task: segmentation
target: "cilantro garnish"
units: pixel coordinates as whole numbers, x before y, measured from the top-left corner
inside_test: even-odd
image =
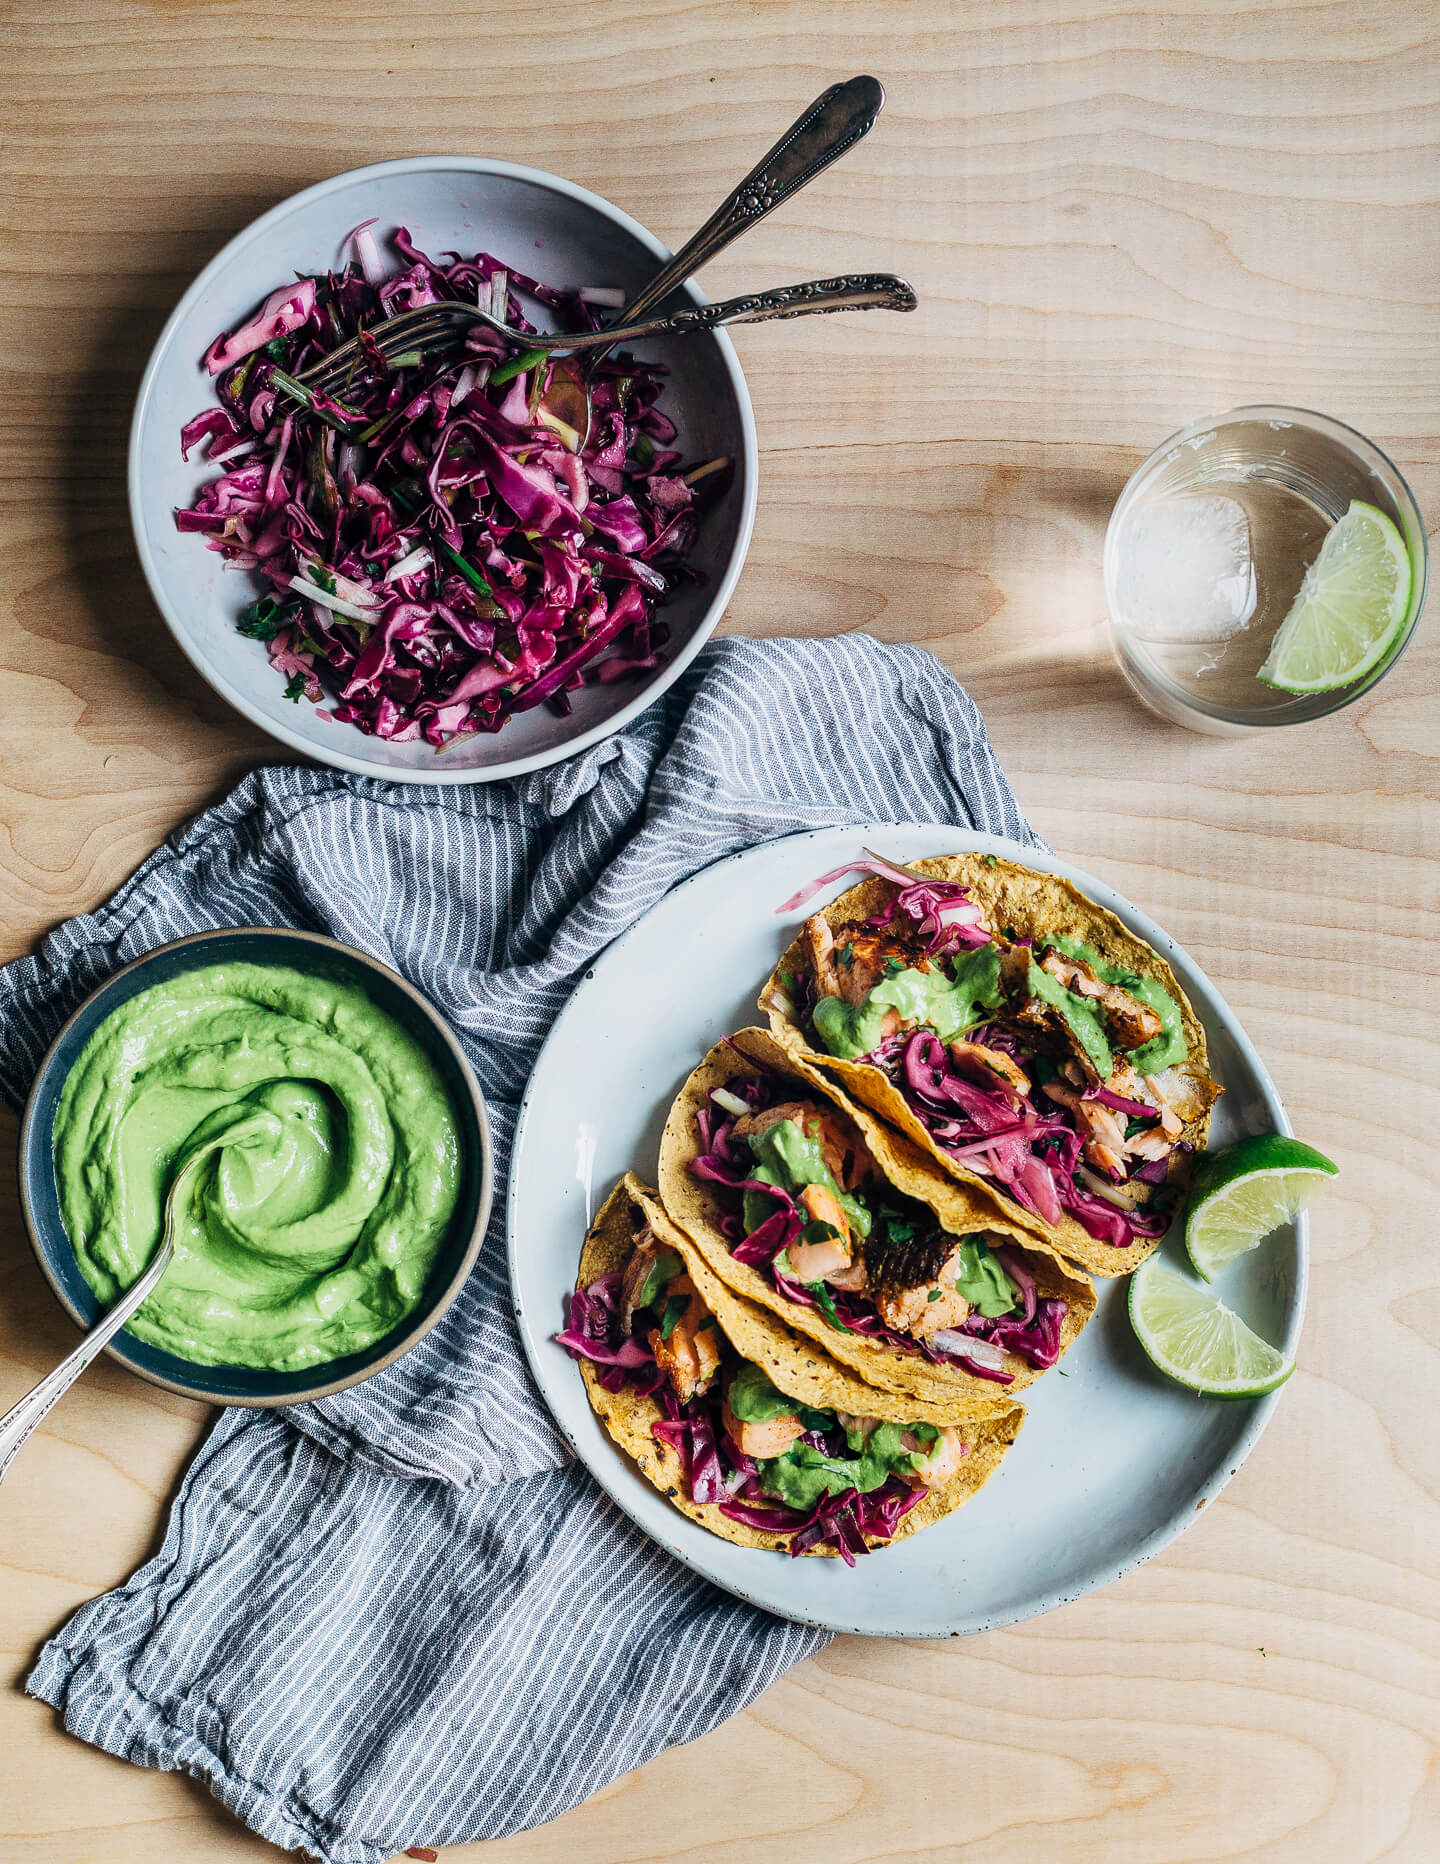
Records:
[[[805,1288],[814,1298],[818,1307],[829,1324],[835,1329],[849,1333],[854,1332],[840,1318],[830,1291],[822,1280],[804,1284]]]
[[[237,631],[247,637],[265,641],[275,638],[291,617],[292,607],[278,602],[272,595],[265,595],[242,610],[236,622]]]

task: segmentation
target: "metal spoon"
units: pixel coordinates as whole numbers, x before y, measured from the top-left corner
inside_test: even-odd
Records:
[[[124,1293],[99,1324],[85,1336],[77,1347],[53,1370],[0,1419],[0,1482],[22,1446],[59,1400],[161,1282],[173,1259],[176,1216],[183,1191],[188,1187],[199,1164],[226,1140],[222,1133],[196,1151],[176,1173],[167,1195],[160,1247],[140,1277]]]

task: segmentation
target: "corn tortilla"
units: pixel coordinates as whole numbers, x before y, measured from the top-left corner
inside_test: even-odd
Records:
[[[952,1418],[901,1405],[836,1369],[821,1369],[829,1390],[855,1398],[855,1404],[808,1395],[819,1390],[804,1362],[804,1350],[772,1316],[735,1296],[709,1270],[693,1243],[669,1221],[657,1196],[630,1173],[609,1195],[584,1241],[577,1283],[580,1288],[624,1266],[636,1231],[648,1221],[665,1247],[680,1255],[725,1336],[743,1357],[756,1359],[779,1389],[803,1403],[827,1405],[902,1422],[952,1422]],[[615,1443],[680,1512],[730,1543],[772,1551],[785,1551],[790,1536],[767,1533],[724,1515],[718,1505],[692,1501],[680,1457],[653,1437],[650,1427],[664,1415],[659,1403],[626,1387],[615,1394],[604,1389],[593,1363],[580,1362],[589,1401]],[[870,1540],[880,1549],[944,1518],[972,1496],[995,1472],[1023,1422],[1023,1408],[1012,1404],[963,1421],[962,1429],[970,1450],[954,1476],[907,1513],[890,1541]],[[808,1550],[828,1557],[840,1557],[828,1546]]]

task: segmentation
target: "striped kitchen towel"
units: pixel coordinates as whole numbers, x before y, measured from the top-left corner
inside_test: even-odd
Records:
[[[337,1864],[376,1864],[408,1846],[493,1838],[548,1821],[665,1748],[711,1730],[827,1639],[720,1592],[649,1542],[574,1463],[529,1378],[508,1300],[501,1197],[477,1269],[445,1320],[406,1358],[357,1389],[289,1412],[226,1411],[186,1474],[161,1550],[122,1587],[85,1605],[43,1651],[28,1684],[82,1738],[142,1765],[190,1771],[266,1839]],[[388,962],[436,1003],[464,1042],[490,1105],[500,1174],[506,1172],[516,1107],[541,1041],[585,965],[680,880],[746,846],[798,830],[873,819],[938,819],[1036,843],[999,769],[975,705],[927,652],[856,637],[827,641],[719,641],[629,729],[568,762],[507,784],[424,790],[296,767],[260,770],[156,853],[103,909],[63,924],[32,957],[0,971],[0,1089],[19,1106],[48,1040],[75,1004],[114,968],[167,940],[216,926],[271,922],[328,932]]]

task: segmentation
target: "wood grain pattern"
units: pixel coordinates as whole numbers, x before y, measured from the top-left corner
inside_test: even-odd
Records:
[[[715,294],[848,268],[897,270],[921,292],[915,317],[818,320],[738,333],[765,450],[756,543],[727,625],[750,634],[872,632],[930,646],[976,693],[1021,800],[1053,843],[1145,905],[1195,953],[1248,1024],[1301,1131],[1338,1159],[1345,1179],[1316,1217],[1312,1306],[1299,1375],[1251,1464],[1166,1556],[1107,1591],[1021,1628],[949,1646],[838,1642],[705,1742],[666,1755],[551,1828],[488,1847],[494,1863],[637,1859],[1125,1864],[1419,1864],[1440,1854],[1440,1401],[1437,910],[1440,906],[1440,649],[1435,616],[1379,692],[1326,723],[1237,745],[1188,737],[1140,714],[1107,659],[1098,561],[1107,509],[1142,453],[1187,418],[1260,397],[1326,408],[1391,449],[1429,511],[1440,506],[1440,267],[1435,248],[1440,12],[1433,0],[1338,5],[1232,0],[1138,10],[1126,0],[788,0],[520,7],[498,0],[324,9],[286,0],[59,0],[1,14],[0,480],[0,958],[103,899],[168,830],[278,750],[225,708],[171,650],[132,555],[122,489],[126,425],[144,355],[187,279],[242,223],[301,184],[381,156],[459,146],[540,164],[600,190],[675,242],[826,81],[873,69],[890,89],[878,132],[706,276]],[[0,1508],[0,1857],[35,1864],[275,1858],[189,1781],[130,1768],[72,1741],[18,1687],[38,1645],[81,1601],[125,1576],[150,1547],[203,1415],[102,1363],[68,1399],[7,1480]],[[0,1408],[60,1355],[70,1338],[25,1249],[8,1164],[0,1191]]]

